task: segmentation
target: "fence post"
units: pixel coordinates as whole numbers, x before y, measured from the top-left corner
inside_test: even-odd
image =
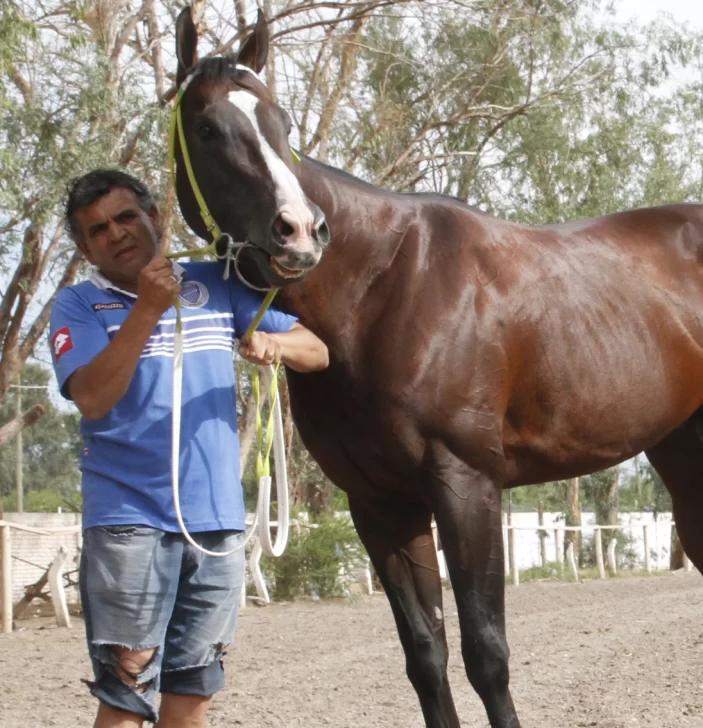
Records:
[[[652,568],[650,548],[649,524],[644,524],[643,528],[644,550],[644,560],[645,570],[648,574],[652,572]]]
[[[567,558],[575,581],[579,582],[578,568],[576,563],[574,542],[570,541],[567,548]]]
[[[608,565],[610,572],[612,576],[616,575],[617,571],[616,555],[615,552],[617,544],[617,540],[615,538],[611,538],[608,545],[607,550],[607,557]]]
[[[556,560],[559,567],[560,572],[563,571],[564,559],[564,553],[563,549],[564,539],[564,528],[556,528],[554,534],[555,532],[555,538]]]
[[[508,523],[508,517],[506,512],[502,513],[503,531],[503,545],[504,561],[505,577],[510,576],[511,572],[509,547],[507,523]]]
[[[511,527],[509,534],[510,558],[511,573],[513,585],[518,586],[520,582],[516,551],[516,536],[515,529]]]
[[[685,572],[689,572],[691,571],[693,567],[692,563],[690,559],[686,554],[684,551],[684,570]]]
[[[606,577],[603,553],[602,533],[602,529],[596,526],[594,534],[596,562],[600,579],[605,579]]]
[[[13,614],[12,591],[11,550],[10,529],[9,525],[4,525],[0,527],[0,571],[2,575],[2,579],[0,589],[2,600],[2,633],[8,633],[12,632],[12,620]]]

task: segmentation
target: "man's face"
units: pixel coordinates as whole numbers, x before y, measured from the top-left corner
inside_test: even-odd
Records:
[[[92,204],[76,210],[75,217],[80,226],[82,238],[78,243],[79,248],[90,262],[96,266],[110,281],[127,289],[136,290],[139,273],[157,252],[160,223],[158,210],[155,206],[147,213],[142,210],[133,192],[123,188],[115,188]]]

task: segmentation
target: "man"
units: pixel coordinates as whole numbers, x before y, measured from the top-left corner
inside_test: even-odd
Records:
[[[236,280],[224,281],[219,263],[173,264],[157,254],[160,225],[158,206],[146,186],[121,170],[95,170],[72,183],[65,214],[73,240],[96,269],[90,280],[60,291],[52,311],[50,338],[54,364],[62,395],[74,401],[82,415],[83,546],[80,579],[89,650],[95,673],[92,693],[100,700],[96,728],[135,728],[149,720],[164,728],[201,728],[211,696],[224,686],[222,655],[233,637],[244,572],[244,548],[227,557],[204,556],[185,541],[176,522],[170,479],[172,370],[177,295],[181,301],[184,338],[183,400],[180,469],[182,510],[186,527],[205,550],[228,551],[242,544],[245,516],[241,485],[232,358],[234,339],[242,336],[258,310],[261,298]],[[328,366],[326,345],[291,316],[269,308],[252,340],[240,343],[240,355],[257,364],[282,363],[303,373]],[[158,691],[162,693],[159,716],[155,703]]]

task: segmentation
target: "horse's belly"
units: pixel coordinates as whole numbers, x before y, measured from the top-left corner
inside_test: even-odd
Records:
[[[552,368],[550,378],[534,382],[533,397],[520,396],[519,403],[508,408],[503,428],[504,450],[508,467],[508,479],[516,484],[551,481],[593,472],[621,462],[654,445],[691,416],[703,403],[703,356],[679,350],[648,359],[640,357],[641,351],[633,347],[631,356],[617,365],[587,372],[582,369],[559,373]]]

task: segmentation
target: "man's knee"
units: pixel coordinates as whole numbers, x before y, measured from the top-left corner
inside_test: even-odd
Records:
[[[124,683],[138,690],[143,690],[147,687],[143,684],[142,676],[156,655],[156,648],[133,650],[123,646],[113,645],[111,648],[116,658],[115,672]]]

